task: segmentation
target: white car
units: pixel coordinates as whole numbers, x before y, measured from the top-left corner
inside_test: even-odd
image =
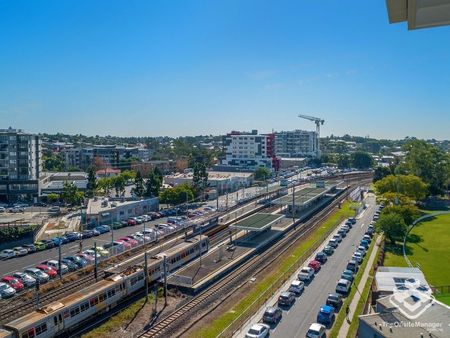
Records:
[[[291,284],[288,290],[288,291],[292,292],[297,295],[300,295],[304,290],[304,282],[298,280],[294,280]]]
[[[16,292],[12,287],[5,283],[1,282],[0,283],[0,299],[4,299],[9,298],[14,296]]]
[[[14,251],[16,256],[24,256],[28,254],[28,250],[26,248],[20,247],[14,247],[12,250]]]
[[[16,254],[13,250],[9,249],[6,249],[0,252],[0,259],[7,259],[12,258],[16,256]]]
[[[306,266],[299,271],[298,278],[301,281],[309,281],[313,278],[314,274],[314,269],[310,267]]]
[[[326,330],[325,326],[318,323],[314,323],[312,324],[311,324],[306,334],[306,337],[311,338],[320,338],[325,337],[325,334]]]
[[[252,325],[252,326],[247,333],[245,337],[248,338],[263,338],[268,337],[270,328],[268,325],[264,324],[258,324],[260,323]]]
[[[362,253],[358,251],[355,251],[352,257],[360,263],[362,262],[364,257]]]
[[[358,246],[358,249],[357,247],[356,252],[360,252],[364,258],[365,254],[366,256],[366,250],[364,246]]]

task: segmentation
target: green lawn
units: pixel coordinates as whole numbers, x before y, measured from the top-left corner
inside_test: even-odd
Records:
[[[435,295],[436,299],[437,299],[442,302],[450,306],[450,294],[445,294],[436,296]]]
[[[450,214],[437,216],[432,219],[417,224],[410,233],[407,243],[407,255],[413,265],[420,264],[420,268],[424,273],[428,282],[433,286],[450,285],[450,269],[448,269],[448,260],[450,256]],[[393,247],[387,244],[384,266],[407,266],[402,254],[401,245]]]
[[[354,211],[350,209],[348,201],[342,205],[341,209],[337,209],[323,222],[322,226],[311,233],[299,244],[284,254],[285,259],[271,270],[271,273],[266,275],[266,277],[255,284],[251,292],[248,294],[228,311],[224,313],[207,326],[203,327],[190,335],[190,337],[203,338],[215,337],[227,327],[254,302],[257,298],[262,296],[265,300],[272,294],[273,290],[269,290],[272,285],[284,274],[288,273],[294,263],[303,258],[303,255],[323,237],[330,228],[334,228],[344,219],[354,215]]]

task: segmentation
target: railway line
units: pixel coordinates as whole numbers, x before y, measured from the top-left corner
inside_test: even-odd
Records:
[[[219,281],[193,298],[174,312],[159,321],[152,327],[140,335],[141,338],[161,337],[172,336],[170,337],[178,336],[187,331],[193,324],[188,325],[182,332],[176,332],[178,328],[186,324],[186,321],[192,320],[192,314],[200,312],[202,307],[208,303],[211,304],[214,300],[219,298],[225,300],[227,296],[236,290],[236,287],[243,286],[242,280],[257,274],[269,266],[274,261],[295,244],[305,235],[316,228],[332,211],[335,206],[345,199],[348,195],[348,190],[347,193],[339,197],[306,222],[300,227],[290,232],[288,236],[284,237],[268,249],[259,254],[254,256],[245,262],[239,267]],[[360,184],[365,182],[358,178],[356,183]],[[200,319],[196,317],[196,322]]]

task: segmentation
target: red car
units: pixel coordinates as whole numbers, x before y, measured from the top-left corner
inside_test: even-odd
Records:
[[[137,224],[135,220],[134,219],[130,219],[127,221],[128,225],[129,226],[133,226]]]
[[[39,264],[41,265],[37,265],[36,268],[44,272],[50,276],[50,278],[55,278],[57,275],[58,274],[56,269],[54,269],[51,267],[44,264]]]
[[[2,278],[1,281],[6,283],[11,286],[11,287],[17,291],[19,291],[23,290],[24,286],[22,282],[20,282],[17,278],[10,276],[6,276]]]
[[[128,250],[132,248],[131,242],[130,244],[128,241],[122,239],[119,239],[115,241],[123,245],[126,251],[127,250]]]
[[[129,237],[123,237],[118,239],[124,241],[128,243],[133,247],[137,246],[139,244],[138,241],[135,240]]]
[[[315,270],[313,271],[316,273],[321,269],[321,265],[319,261],[315,260],[313,260],[309,262],[308,267],[310,267]]]

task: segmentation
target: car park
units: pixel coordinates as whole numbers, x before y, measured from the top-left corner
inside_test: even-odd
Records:
[[[334,248],[332,246],[328,245],[326,245],[322,251],[326,254],[328,255],[326,256],[331,256],[334,252]]]
[[[50,278],[55,278],[57,275],[57,270],[47,265],[43,264],[40,264],[36,266],[36,268],[47,274]]]
[[[24,288],[24,286],[22,282],[16,278],[12,276],[4,276],[1,280],[1,282],[8,284],[11,287],[17,292],[19,292],[23,290]]]
[[[2,259],[4,260],[12,258],[16,256],[16,254],[13,250],[9,249],[5,249],[0,252],[0,259]]]
[[[345,279],[340,279],[337,284],[336,287],[336,293],[347,295],[350,290],[351,286],[351,282]]]
[[[320,262],[316,260],[313,260],[308,263],[308,267],[313,268],[315,273],[319,272],[321,268],[321,266]]]
[[[321,263],[321,264],[325,264],[323,263],[327,262],[328,257],[327,254],[321,251],[322,252],[318,252],[315,256],[315,260]]]
[[[295,281],[292,281],[290,286],[288,290],[288,291],[293,293],[296,295],[300,295],[304,290],[304,282],[297,280],[293,280]]]
[[[322,305],[317,315],[317,322],[323,324],[327,325],[332,324],[335,318],[335,308],[329,305]]]
[[[288,307],[292,305],[295,301],[295,294],[291,292],[287,291],[283,291],[278,298],[278,306],[283,307]]]
[[[26,248],[22,247],[15,247],[12,249],[14,252],[16,257],[23,256],[27,255],[28,254],[28,250]]]
[[[332,248],[337,248],[339,244],[339,242],[335,239],[333,238],[329,240],[328,245],[329,246],[334,247]]]
[[[306,337],[309,338],[324,338],[326,334],[326,327],[323,325],[318,323],[315,323],[311,324],[306,334]]]
[[[351,282],[353,282],[354,278],[354,274],[352,270],[350,270],[346,269],[346,271],[345,269],[341,275],[341,279],[346,279],[350,281]]]
[[[277,323],[281,320],[282,316],[282,310],[277,307],[276,307],[271,306],[267,307],[263,315],[263,322],[267,323],[271,323],[273,324]]]
[[[268,337],[270,328],[268,325],[259,323],[252,325],[252,326],[246,334],[245,338],[264,338]]]
[[[43,283],[45,283],[49,281],[50,277],[48,274],[39,269],[35,268],[29,268],[23,271],[27,274],[29,275],[37,281],[42,284]]]
[[[341,307],[343,302],[341,294],[335,293],[330,293],[327,298],[326,303],[326,305],[332,306],[335,309],[340,309]]]
[[[13,297],[16,293],[16,290],[6,283],[0,282],[0,297],[1,299],[5,299]]]
[[[308,282],[314,277],[314,269],[306,266],[301,269],[298,275],[298,279],[301,281]]]
[[[29,275],[23,272],[16,272],[12,274],[12,277],[16,278],[21,281],[22,284],[27,288],[34,287],[36,283],[36,279]]]
[[[359,267],[358,268],[358,263],[354,260],[350,260],[347,264],[347,265],[346,269],[352,271],[354,273],[356,273],[357,272]]]

